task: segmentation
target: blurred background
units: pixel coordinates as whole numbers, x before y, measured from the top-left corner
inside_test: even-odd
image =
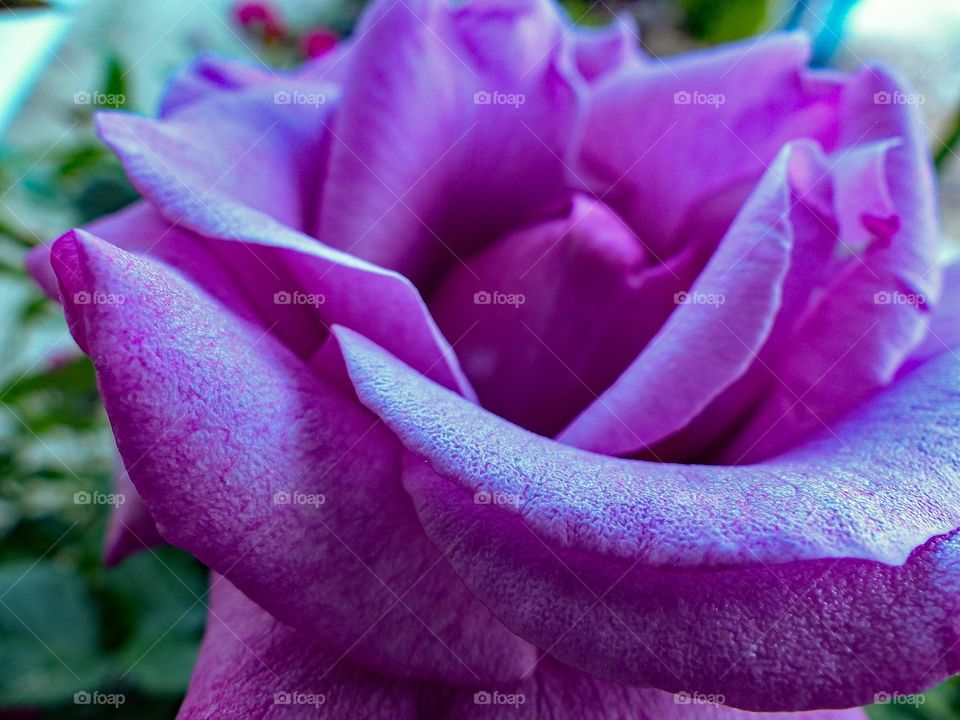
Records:
[[[151,549],[108,569],[102,561],[115,449],[97,394],[92,366],[75,348],[58,308],[44,298],[22,271],[23,254],[31,247],[129,203],[137,197],[116,161],[94,135],[91,119],[97,108],[122,108],[153,114],[166,77],[197,53],[211,51],[283,68],[322,54],[348,35],[363,4],[360,0],[276,0],[271,4],[225,0],[58,0],[0,0],[0,629],[0,718],[173,718],[188,682],[204,625],[206,580],[203,567],[171,548]],[[805,28],[815,40],[815,65],[847,68],[878,59],[897,66],[916,85],[940,181],[945,252],[956,247],[960,226],[960,0],[612,0],[570,0],[564,3],[575,22],[598,25],[622,10],[638,16],[643,44],[651,54],[666,55],[784,28]],[[960,719],[960,683],[951,681],[909,704],[878,704],[869,709],[872,718]],[[92,705],[85,693],[114,694],[113,704]]]

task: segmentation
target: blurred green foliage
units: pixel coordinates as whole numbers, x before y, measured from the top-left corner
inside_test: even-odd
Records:
[[[713,0],[678,0],[686,16],[686,26],[691,35],[695,38],[711,44],[736,40],[751,36],[761,30],[768,16],[770,2],[766,0],[727,0],[720,2]]]

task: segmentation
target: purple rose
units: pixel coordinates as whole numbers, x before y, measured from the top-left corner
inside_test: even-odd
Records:
[[[450,718],[747,718],[743,710],[781,712],[850,707],[923,690],[960,669],[960,508],[958,461],[960,346],[960,284],[942,283],[932,181],[920,121],[900,82],[876,67],[849,74],[808,70],[807,39],[789,34],[664,61],[643,57],[625,20],[599,31],[576,28],[547,0],[379,0],[365,13],[353,39],[289,75],[207,58],[174,78],[158,120],[112,112],[98,116],[101,131],[145,200],[31,255],[32,273],[63,305],[76,342],[92,357],[123,462],[127,501],[118,508],[107,551],[111,561],[162,540],[186,549],[215,571],[208,631],[182,717]],[[861,711],[825,710],[808,718],[863,718]]]

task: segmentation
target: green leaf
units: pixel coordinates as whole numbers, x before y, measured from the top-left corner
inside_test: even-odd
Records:
[[[105,582],[104,607],[114,625],[112,643],[121,643],[115,658],[116,673],[128,684],[149,695],[176,696],[186,690],[199,647],[206,615],[207,589],[206,571],[199,563],[184,553],[168,548],[161,548],[130,557],[119,567],[108,573]]]
[[[0,706],[32,705],[65,702],[77,691],[97,686],[102,667],[96,662],[99,623],[92,600],[80,577],[45,560],[33,565],[26,562],[0,565],[0,696]]]

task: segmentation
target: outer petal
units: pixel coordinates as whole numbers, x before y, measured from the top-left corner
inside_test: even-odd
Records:
[[[718,705],[718,696],[708,697],[704,694],[673,694],[651,689],[629,688],[591,676],[547,658],[542,658],[530,679],[513,686],[459,692],[448,704],[444,718],[451,720],[761,720],[866,720],[866,715],[860,710],[823,711],[810,713],[778,713],[758,715]]]
[[[357,668],[339,654],[305,637],[303,633],[282,624],[247,598],[224,578],[215,575],[211,591],[212,595],[206,633],[187,696],[177,716],[178,720],[232,720],[240,718],[315,718],[319,715],[330,720],[364,718],[371,720],[417,720],[425,700],[425,689],[403,681],[391,680]]]
[[[567,199],[562,158],[572,133],[578,105],[571,62],[563,41],[565,23],[550,0],[478,0],[457,4],[442,0],[380,1],[372,4],[356,29],[356,43],[333,132],[329,172],[323,194],[318,237],[336,247],[383,266],[397,270],[426,287],[438,269],[455,264],[458,258],[530,219],[541,218]]]
[[[666,62],[627,66],[601,83],[591,101],[577,151],[571,156],[571,180],[594,192],[619,212],[657,257],[666,258],[689,241],[708,245],[718,240],[765,169],[789,139],[812,138],[829,150],[836,142],[841,83],[829,77],[811,75],[804,69],[810,53],[809,40],[802,35],[774,35],[767,38],[686,55]]]
[[[568,448],[523,431],[437,387],[348,331],[337,332],[359,395],[423,461],[407,464],[406,482],[430,536],[438,543],[474,527],[450,560],[472,590],[511,628],[565,662],[620,682],[724,694],[733,706],[762,710],[847,706],[869,702],[875,692],[921,690],[960,668],[959,536],[926,540],[960,526],[956,429],[960,420],[960,360],[944,355],[836,427],[836,435],[816,440],[773,462],[740,468],[687,466],[619,460]]]
[[[53,257],[73,334],[94,360],[102,394],[126,468],[164,537],[224,575],[281,620],[310,632],[341,653],[391,674],[471,682],[484,677],[513,678],[530,660],[532,649],[505,629],[468,593],[423,533],[399,481],[398,445],[392,435],[359,405],[332,389],[262,328],[240,319],[163,265],[129,254],[79,231],[56,242]],[[85,291],[92,302],[76,300]]]
[[[148,144],[152,162],[168,162],[181,181],[197,192],[192,202],[202,205],[222,197],[239,202],[266,213],[284,224],[301,230],[313,225],[313,200],[326,162],[327,136],[323,128],[339,97],[335,85],[298,85],[291,82],[283,91],[261,84],[241,91],[215,94],[162,120],[152,120],[127,113],[111,112],[97,114],[97,126],[103,136],[124,160],[135,184],[151,186],[143,194],[162,199],[175,190],[165,188],[163,173],[150,174],[150,160],[137,160],[137,154]]]
[[[147,202],[139,202],[119,212],[97,220],[86,229],[94,235],[130,252],[159,259],[177,269],[240,317],[255,323],[280,339],[299,356],[309,358],[328,334],[323,320],[312,305],[275,302],[279,293],[292,293],[300,288],[300,283],[278,263],[272,264],[265,250],[211,240],[167,221]],[[53,287],[53,296],[59,298],[59,292],[50,262],[50,244],[31,251],[29,265],[34,276],[44,288]]]
[[[157,208],[167,221],[222,244],[215,252],[227,260],[264,313],[299,314],[306,308],[289,303],[277,309],[276,283],[287,284],[279,289],[289,297],[295,292],[322,299],[312,313],[318,322],[345,324],[378,339],[428,375],[472,398],[472,390],[460,371],[451,348],[438,331],[414,286],[405,278],[336,251],[276,221],[269,212],[260,212],[219,188],[220,178],[236,174],[234,166],[209,161],[205,147],[169,124],[119,113],[100,115],[100,132],[121,158],[134,184]],[[311,355],[320,344],[312,341],[304,355]],[[320,108],[301,108],[301,112],[322,113]],[[236,184],[243,186],[243,176],[235,176]],[[313,336],[299,339],[310,343]],[[295,146],[284,151],[296,152]]]
[[[242,91],[259,86],[265,86],[289,80],[289,76],[262,65],[255,65],[235,59],[209,54],[200,57],[179,70],[170,80],[164,96],[161,100],[160,115],[170,116],[189,106],[209,99],[218,93]]]
[[[204,101],[219,93],[241,91],[260,86],[270,87],[274,91],[288,91],[292,88],[309,89],[311,84],[318,86],[311,89],[318,91],[342,80],[348,62],[350,43],[344,42],[322,57],[307,62],[292,72],[282,72],[265,65],[253,65],[248,62],[210,54],[202,56],[184,67],[172,78],[161,102],[160,116],[169,117],[195,103]]]

